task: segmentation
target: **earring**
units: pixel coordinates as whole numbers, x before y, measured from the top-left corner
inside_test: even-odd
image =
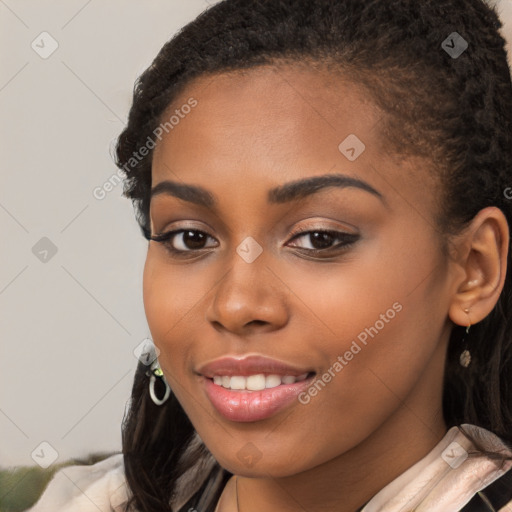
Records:
[[[160,406],[167,401],[170,395],[171,390],[165,378],[162,370],[159,364],[158,359],[155,359],[146,375],[150,376],[149,389],[149,393],[151,399],[155,405]],[[164,383],[165,387],[165,392],[163,398],[159,399],[156,395],[155,390],[155,383],[157,377]]]
[[[465,368],[466,368],[470,365],[471,361],[471,356],[470,352],[468,348],[464,348],[460,355],[459,360],[460,365]],[[465,342],[467,347],[467,335],[469,332],[471,325],[470,323],[466,328],[466,331],[461,341],[461,344]],[[467,315],[469,313],[469,309],[464,309]]]

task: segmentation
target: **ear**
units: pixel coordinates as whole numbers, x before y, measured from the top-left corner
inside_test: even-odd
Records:
[[[509,228],[506,218],[501,210],[496,207],[488,207],[479,212],[464,231],[462,235],[458,236],[454,247],[457,257],[453,264],[454,292],[449,309],[449,317],[455,324],[465,326],[478,323],[490,313],[496,304],[503,288],[507,269],[507,260],[509,245]]]

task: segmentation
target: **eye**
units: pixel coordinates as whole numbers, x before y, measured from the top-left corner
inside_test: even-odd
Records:
[[[360,236],[357,234],[331,230],[311,230],[293,233],[292,241],[294,240],[303,238],[312,247],[297,247],[305,252],[315,253],[342,250],[347,248],[358,240]]]
[[[214,238],[201,230],[191,229],[180,229],[158,234],[149,237],[149,239],[160,243],[174,256],[178,257],[218,246]],[[310,247],[299,246],[291,244],[301,251],[307,253],[326,253],[345,250],[359,239],[360,235],[338,231],[330,230],[322,230],[317,230],[301,231],[292,233],[292,237],[291,241],[303,239],[307,243],[309,242]],[[213,245],[207,245],[208,240],[214,240]]]
[[[213,237],[202,231],[194,229],[179,229],[151,236],[149,239],[163,244],[166,249],[176,256],[185,253],[190,253],[201,250],[216,247],[216,245],[210,246],[205,245],[208,239],[215,240]]]

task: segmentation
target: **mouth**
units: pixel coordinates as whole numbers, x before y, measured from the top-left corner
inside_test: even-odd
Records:
[[[237,422],[253,422],[269,418],[286,408],[299,403],[297,396],[310,385],[317,373],[310,368],[291,364],[285,361],[272,358],[259,354],[250,354],[243,357],[236,355],[225,356],[209,362],[199,368],[194,372],[200,376],[205,394],[217,413],[229,420]]]
[[[237,422],[254,422],[269,418],[286,408],[294,403],[298,404],[297,396],[311,385],[316,373],[312,371],[296,375],[265,374],[261,373],[249,375],[213,375],[212,377],[202,376],[205,393],[210,402],[219,414],[229,420]]]

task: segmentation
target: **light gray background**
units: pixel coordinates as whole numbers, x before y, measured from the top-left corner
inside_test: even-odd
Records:
[[[142,273],[147,245],[136,223],[131,202],[122,196],[122,183],[99,201],[92,193],[118,172],[111,158],[111,145],[125,125],[135,78],[148,66],[161,47],[177,30],[204,10],[214,0],[0,0],[0,43],[2,59],[0,69],[0,145],[1,149],[0,214],[1,249],[0,282],[0,401],[0,466],[33,465],[37,453],[42,463],[84,456],[92,452],[121,450],[121,420],[129,396],[137,360],[132,351],[150,334],[145,318],[142,299]],[[31,47],[32,40],[48,49],[49,40],[41,44],[40,34],[46,30],[58,43],[57,51],[44,60]],[[512,42],[512,0],[497,2],[506,26],[504,36]],[[43,263],[33,252],[33,248],[46,236],[58,250]]]

